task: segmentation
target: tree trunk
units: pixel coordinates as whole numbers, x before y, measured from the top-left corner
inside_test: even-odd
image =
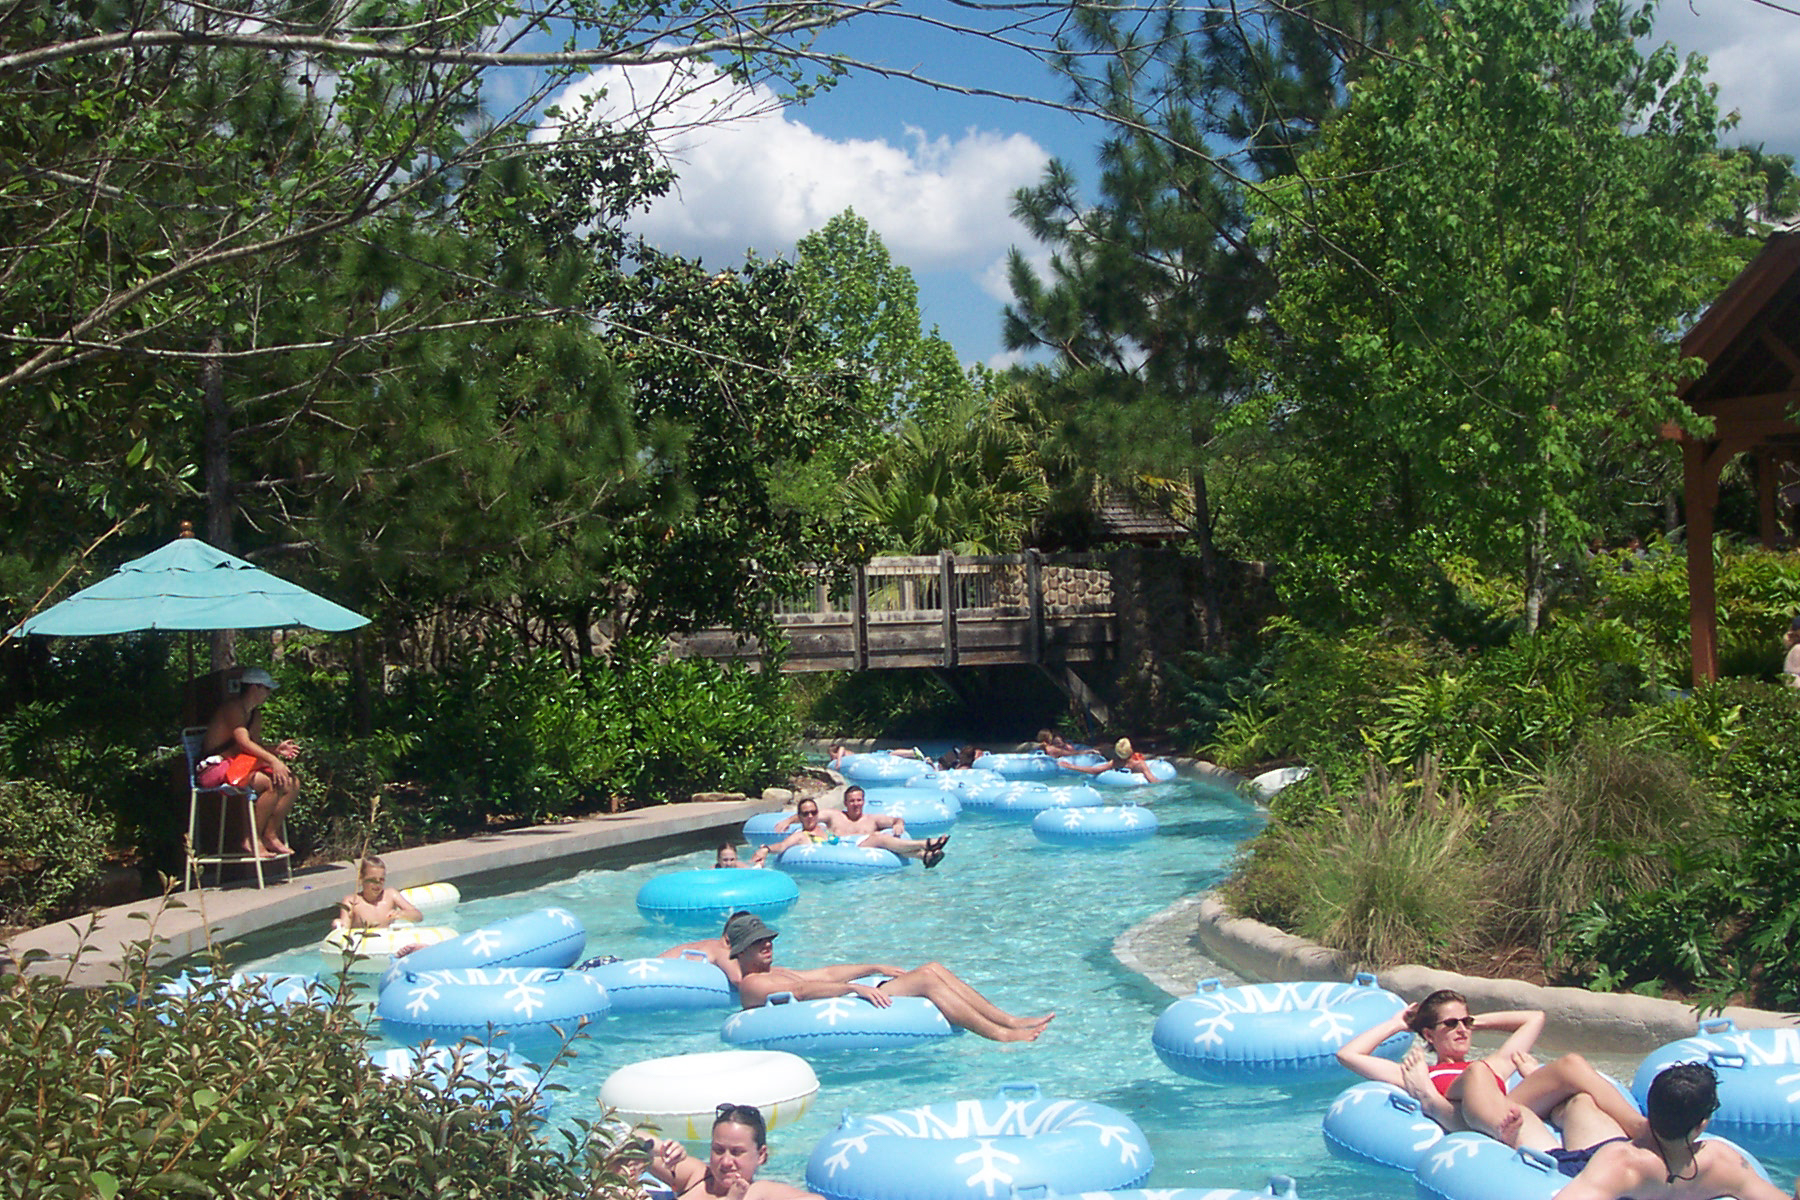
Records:
[[[1543,611],[1548,599],[1548,557],[1546,544],[1548,533],[1548,511],[1546,506],[1540,505],[1533,514],[1527,530],[1525,594],[1525,620],[1527,632],[1535,634],[1540,627]]]
[[[233,554],[230,460],[230,415],[224,393],[222,360],[211,356],[202,369],[203,439],[202,468],[206,499],[205,528],[207,541],[216,548]],[[235,630],[214,630],[210,636],[211,669],[217,671],[233,665],[235,660]],[[222,349],[222,337],[215,331],[208,344],[209,354],[217,355]]]
[[[1195,469],[1191,474],[1194,499],[1194,513],[1193,528],[1200,552],[1203,617],[1202,635],[1204,648],[1211,652],[1219,651],[1222,634],[1220,572],[1211,527],[1209,504],[1203,470]]]

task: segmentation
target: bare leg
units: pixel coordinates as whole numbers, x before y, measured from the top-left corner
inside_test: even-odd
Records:
[[[1448,1098],[1461,1104],[1462,1116],[1470,1129],[1486,1134],[1508,1145],[1544,1150],[1561,1144],[1536,1113],[1502,1092],[1493,1069],[1485,1062],[1477,1062],[1464,1071],[1451,1086]]]
[[[286,789],[278,788],[267,773],[255,772],[247,784],[258,794],[255,803],[255,829],[252,835],[253,847],[248,851],[259,856],[291,854],[291,848],[277,837],[276,831],[292,805],[297,793],[297,785],[291,782]]]
[[[922,857],[925,845],[925,841],[913,839],[901,839],[883,831],[863,836],[860,842],[861,846],[887,850],[903,857]]]
[[[1618,1122],[1601,1110],[1591,1095],[1579,1093],[1560,1106],[1558,1119],[1563,1135],[1563,1145],[1570,1149],[1583,1149],[1603,1142],[1628,1136]]]
[[[885,982],[881,988],[892,995],[918,996],[932,1001],[952,1024],[996,1041],[1031,1041],[1038,1037],[1055,1014],[1037,1018],[1019,1018],[1000,1010],[984,997],[938,964],[933,963],[904,973]]]
[[[1512,1093],[1511,1099],[1542,1116],[1573,1096],[1584,1092],[1591,1097],[1601,1112],[1615,1122],[1626,1136],[1636,1136],[1647,1128],[1647,1120],[1621,1092],[1602,1076],[1580,1054],[1569,1054],[1554,1060],[1526,1076]]]

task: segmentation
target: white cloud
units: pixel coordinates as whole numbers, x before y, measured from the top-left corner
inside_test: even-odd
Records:
[[[735,90],[719,76],[683,76],[671,67],[600,70],[566,89],[556,102],[569,111],[584,97],[607,93],[598,103],[614,113],[655,108],[651,123],[679,175],[676,189],[633,225],[662,248],[716,262],[736,261],[748,247],[770,257],[790,253],[796,240],[851,207],[878,233],[895,260],[916,271],[959,268],[979,277],[1027,235],[1009,213],[1013,191],[1038,181],[1050,155],[1029,136],[968,129],[956,138],[909,127],[902,144],[878,139],[832,139],[809,127],[765,89]]]
[[[1800,155],[1800,54],[1800,16],[1748,0],[1669,0],[1660,8],[1654,38],[1673,42],[1684,51],[1701,53],[1708,58],[1708,78],[1719,86],[1721,109],[1740,112],[1740,124],[1724,138],[1726,144],[1763,142],[1769,150]]]

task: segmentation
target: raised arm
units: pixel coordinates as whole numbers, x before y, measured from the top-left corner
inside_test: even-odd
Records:
[[[1509,1034],[1501,1048],[1489,1057],[1504,1057],[1517,1067],[1522,1059],[1532,1051],[1546,1024],[1546,1014],[1540,1010],[1504,1010],[1478,1015],[1475,1020],[1474,1030],[1502,1032]]]
[[[1358,1034],[1337,1051],[1335,1056],[1341,1065],[1362,1077],[1404,1089],[1406,1082],[1399,1064],[1373,1054],[1377,1047],[1394,1035],[1408,1030],[1408,1023],[1416,1006],[1408,1006],[1405,1010]]]
[[[398,889],[389,889],[389,898],[392,904],[395,916],[416,923],[423,920],[423,916],[420,910],[403,896]]]

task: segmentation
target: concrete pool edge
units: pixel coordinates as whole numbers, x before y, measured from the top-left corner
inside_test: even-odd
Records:
[[[1181,975],[1183,948],[1202,952],[1254,982],[1274,982],[1349,978],[1352,967],[1334,951],[1254,920],[1233,916],[1212,892],[1183,899],[1130,928],[1114,942],[1114,956],[1173,996],[1188,996],[1197,980]],[[1571,987],[1549,987],[1512,979],[1488,979],[1408,964],[1381,973],[1381,985],[1413,1002],[1440,988],[1452,988],[1467,996],[1474,1011],[1501,1009],[1541,1009],[1549,1015],[1545,1047],[1621,1054],[1642,1053],[1696,1032],[1695,1009],[1680,1002],[1636,995],[1598,993]],[[1730,1005],[1717,1013],[1744,1029],[1792,1027],[1800,1018],[1795,1015]]]
[[[124,978],[130,946],[153,934],[158,940],[155,963],[167,963],[264,929],[316,916],[324,925],[337,902],[356,888],[355,864],[344,862],[295,871],[293,880],[260,889],[245,883],[184,891],[118,906],[18,933],[5,943],[4,954],[35,974],[56,975],[74,986],[97,986]],[[683,802],[508,831],[383,853],[391,885],[403,887],[430,882],[464,883],[568,863],[625,847],[663,840],[695,839],[738,826],[749,815],[785,808],[792,799],[785,794],[743,800]],[[24,956],[34,950],[49,956],[25,967]]]

